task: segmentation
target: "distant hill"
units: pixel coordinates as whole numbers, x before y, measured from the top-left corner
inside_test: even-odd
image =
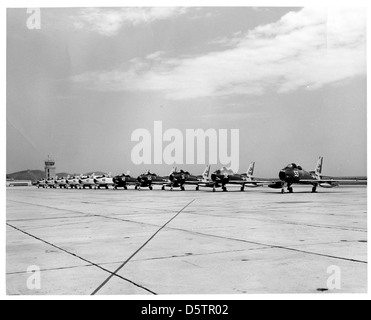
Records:
[[[40,170],[24,170],[26,171],[15,172],[17,173],[7,174],[6,177],[7,179],[22,180],[30,180],[33,182],[40,180],[45,178],[45,172]]]
[[[7,179],[22,180],[30,180],[33,182],[35,182],[39,180],[45,179],[45,172],[40,170],[27,170],[18,172],[14,173],[8,174],[6,176]],[[78,176],[82,173],[76,174],[71,174],[63,172],[64,173],[57,173],[56,176],[61,177],[67,177],[68,175],[73,176]],[[84,175],[90,175],[94,173],[99,176],[100,175],[104,175],[105,173],[100,171],[96,171],[94,172],[84,173]]]

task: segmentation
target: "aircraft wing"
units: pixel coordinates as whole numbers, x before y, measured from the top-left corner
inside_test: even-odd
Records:
[[[151,182],[153,186],[154,185],[163,185],[169,183],[170,183],[172,182],[168,179],[165,179],[161,180],[154,180]]]
[[[134,186],[139,184],[139,182],[129,181],[131,182],[126,182],[125,181],[126,185],[133,186],[134,184]]]
[[[199,182],[196,184],[200,187],[214,187],[215,185],[215,183],[213,182]]]
[[[193,186],[201,185],[199,184],[203,182],[198,181],[187,181],[186,179],[185,184],[186,185],[195,185]]]
[[[229,185],[244,185],[259,186],[263,186],[269,184],[276,181],[270,180],[253,180],[249,181],[243,180],[236,180],[228,182]]]
[[[361,179],[317,179],[303,179],[299,181],[305,183],[334,183],[351,182],[367,182],[367,180]]]

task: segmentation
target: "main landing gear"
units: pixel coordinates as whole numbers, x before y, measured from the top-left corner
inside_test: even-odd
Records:
[[[317,186],[313,186],[312,191],[312,193],[316,193],[317,191]]]
[[[288,188],[287,186],[287,190],[289,193],[293,193],[293,189],[290,185]],[[282,188],[281,193],[284,194],[285,192],[285,188]]]

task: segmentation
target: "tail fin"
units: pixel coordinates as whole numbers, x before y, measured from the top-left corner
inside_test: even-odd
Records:
[[[176,172],[177,172],[177,167],[173,167],[173,168],[170,173],[169,175],[171,175]]]
[[[211,166],[209,165],[208,165],[205,170],[203,174],[203,178],[205,179],[209,178]]]
[[[126,175],[130,176],[131,172],[130,170],[128,171],[127,171]]]
[[[251,178],[253,175],[254,174],[255,162],[251,162],[251,163],[247,172],[247,176]]]
[[[316,166],[315,170],[315,174],[318,176],[322,174],[323,161],[323,157],[319,157],[319,159]]]

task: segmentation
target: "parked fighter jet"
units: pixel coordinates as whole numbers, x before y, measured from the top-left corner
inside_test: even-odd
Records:
[[[91,174],[93,175],[87,176],[80,175],[79,180],[80,186],[80,190],[81,188],[85,189],[87,186],[90,189],[95,188],[96,186],[95,178],[96,179],[95,173]]]
[[[46,187],[49,188],[56,188],[56,183],[54,179],[49,179],[47,180],[46,181]]]
[[[74,188],[77,189],[81,187],[79,182],[80,178],[79,176],[72,177],[72,179],[69,175],[66,180],[68,186],[72,189]]]
[[[150,188],[148,189],[153,190],[153,185],[163,185],[169,182],[170,175],[173,173],[174,169],[173,169],[170,174],[169,176],[162,177],[152,173],[149,171],[139,176],[137,180],[138,180],[138,188],[136,189],[146,188]]]
[[[56,177],[55,180],[55,188],[59,187],[60,188],[68,188],[68,185],[66,179],[62,177],[63,178],[60,178]]]
[[[40,180],[38,180],[36,184],[37,187],[40,188],[47,188],[46,180],[44,179]]]
[[[170,187],[171,192],[174,188],[179,188],[183,191],[185,190],[185,186],[187,185],[191,185],[196,186],[198,192],[200,183],[207,182],[204,178],[208,179],[209,174],[210,170],[210,166],[207,166],[206,170],[204,171],[203,175],[197,176],[192,175],[188,172],[182,171],[184,170],[177,171],[177,168],[174,168],[172,173],[170,174],[169,178],[169,182],[163,185],[162,190],[166,190],[166,187]]]
[[[114,186],[115,184],[111,175],[111,173],[107,174],[109,175],[105,175],[98,177],[97,176],[94,180],[94,184],[95,183],[97,188],[99,189],[102,187],[109,189],[109,186]]]
[[[245,187],[250,187],[255,188],[261,186],[265,183],[267,183],[267,181],[258,180],[253,177],[254,170],[255,166],[255,162],[252,162],[249,167],[247,172],[244,174],[236,174],[231,170],[226,169],[228,168],[223,167],[222,169],[218,170],[213,174],[212,174],[211,178],[214,183],[213,192],[217,188],[221,188],[225,193],[227,190],[227,185],[241,185],[241,192],[245,191]]]
[[[139,185],[138,178],[135,178],[130,175],[130,171],[128,171],[127,174],[123,174],[119,176],[115,176],[113,179],[114,185],[114,189],[123,188],[126,190],[128,189],[128,186],[135,186],[136,191],[137,190]]]
[[[331,188],[339,186],[339,183],[344,182],[357,182],[357,179],[334,179],[334,178],[322,175],[323,157],[319,157],[315,170],[310,172],[306,171],[300,166],[293,163],[290,164],[280,171],[279,176],[280,180],[268,185],[271,188],[277,189],[281,189],[281,193],[285,193],[285,188],[287,188],[288,192],[291,193],[293,192],[292,184],[301,184],[312,185],[312,192],[315,193],[318,186],[325,188]]]

